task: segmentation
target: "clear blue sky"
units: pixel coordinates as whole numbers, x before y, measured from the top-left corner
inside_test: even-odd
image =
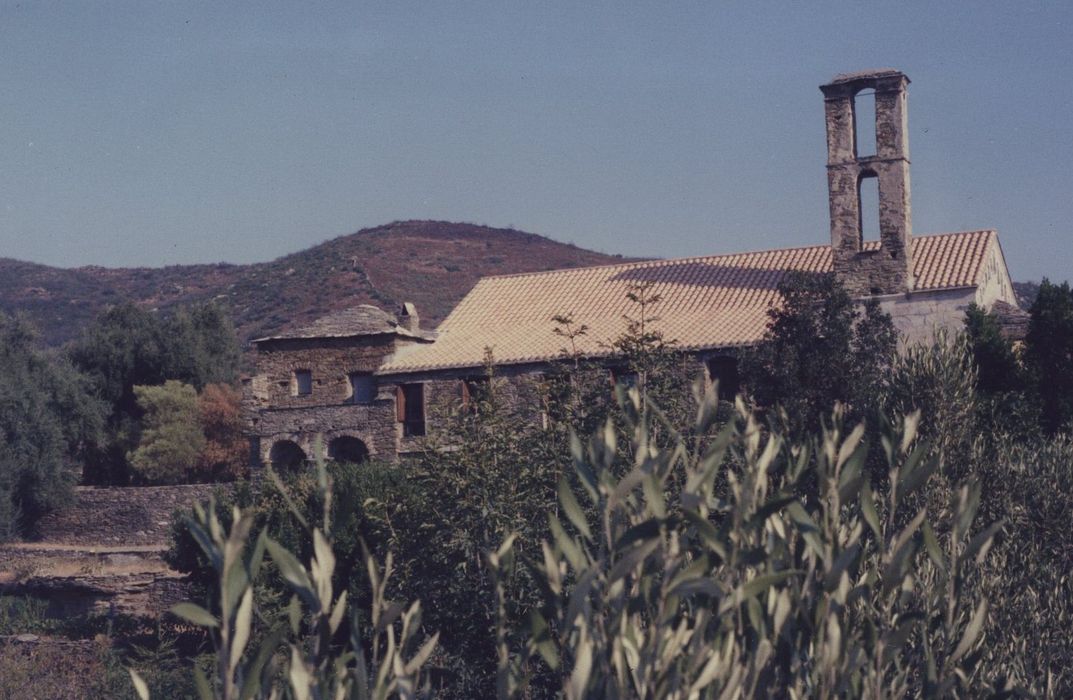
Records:
[[[0,255],[64,266],[91,264],[114,266],[268,260],[332,237],[397,219],[432,218],[515,227],[590,248],[636,256],[682,256],[826,242],[828,235],[821,83],[840,72],[887,65],[909,74],[914,231],[922,233],[997,227],[1014,279],[1073,278],[1073,3],[798,2],[744,3],[627,2],[329,3],[0,0]]]

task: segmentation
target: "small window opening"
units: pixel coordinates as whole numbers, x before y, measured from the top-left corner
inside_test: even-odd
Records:
[[[351,392],[351,403],[358,404],[369,404],[375,401],[377,393],[377,387],[375,377],[367,373],[351,373],[349,377]]]
[[[880,241],[880,215],[879,182],[875,175],[864,174],[858,183],[859,221],[860,241]]]
[[[858,158],[874,156],[877,152],[876,114],[875,91],[859,92],[854,98],[853,105],[855,142],[856,154]]]
[[[740,382],[737,359],[729,356],[717,356],[707,359],[707,367],[709,379],[712,383],[717,385],[718,399],[733,402],[740,389]]]
[[[425,417],[424,385],[419,383],[403,384],[398,386],[396,397],[397,421],[403,424],[403,436],[410,437],[424,436],[426,432]]]
[[[295,370],[294,374],[295,384],[295,394],[301,396],[310,395],[312,392],[312,375],[310,370]]]
[[[621,384],[626,388],[635,387],[638,383],[638,374],[627,367],[620,366],[609,368],[609,374],[612,387]]]

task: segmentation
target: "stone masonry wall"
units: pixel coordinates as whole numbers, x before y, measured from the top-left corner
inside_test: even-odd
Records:
[[[379,367],[384,357],[395,351],[397,341],[393,335],[378,335],[353,338],[301,339],[266,342],[259,344],[257,356],[257,373],[250,383],[251,408],[291,408],[342,405],[350,399],[349,374],[354,373],[372,373]],[[295,370],[310,370],[312,378],[312,393],[301,396],[296,393]]]
[[[852,295],[895,294],[913,289],[911,249],[911,215],[906,96],[907,78],[897,71],[881,70],[839,77],[821,88],[825,96],[825,114],[828,149],[828,175],[833,267],[835,273]],[[861,207],[859,190],[861,181],[868,178],[878,178],[880,251],[862,251]],[[858,144],[855,123],[855,96],[864,89],[874,89],[876,144]]]
[[[968,305],[975,300],[975,290],[971,288],[929,292],[915,292],[910,294],[894,295],[879,298],[881,308],[892,317],[895,326],[902,335],[906,344],[926,343],[932,340],[937,329],[944,328],[951,334],[956,333],[963,329],[963,322]]]
[[[390,460],[395,458],[398,431],[395,416],[394,386],[381,387],[380,395],[372,404],[323,406],[260,411],[258,418],[259,452],[262,463],[267,463],[272,445],[279,440],[289,440],[297,443],[311,460],[318,456],[325,459],[329,442],[336,437],[350,436],[361,440],[369,451],[371,457]],[[320,454],[315,453],[319,440]]]
[[[1003,301],[1014,306],[1018,305],[1016,297],[1009,274],[1002,256],[1000,247],[997,241],[990,246],[988,255],[984,261],[980,283],[976,291],[976,303],[982,307],[989,309],[997,301]]]
[[[38,540],[56,544],[90,544],[132,546],[165,545],[169,543],[171,515],[177,509],[189,509],[194,503],[207,500],[214,490],[231,488],[225,484],[191,484],[187,485],[144,487],[76,487],[75,496],[71,504],[45,516],[38,524]]]
[[[395,459],[398,428],[395,422],[394,385],[378,383],[376,398],[369,404],[353,404],[350,378],[351,373],[373,373],[386,357],[407,341],[387,334],[346,338],[290,339],[261,343],[258,349],[257,374],[249,381],[246,402],[254,436],[258,439],[257,453],[262,463],[267,463],[273,444],[283,440],[295,442],[309,458],[324,457],[331,439],[345,436],[360,439],[374,458]],[[298,395],[295,380],[295,370],[305,370],[311,372],[312,390],[309,395]],[[315,454],[319,442],[320,454]]]

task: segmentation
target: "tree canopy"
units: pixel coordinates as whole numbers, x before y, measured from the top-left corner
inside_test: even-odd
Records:
[[[98,394],[110,407],[104,444],[86,455],[83,477],[87,483],[127,484],[131,475],[128,456],[138,445],[142,410],[133,387],[161,385],[167,380],[181,381],[199,390],[211,383],[233,383],[238,375],[239,353],[233,326],[223,311],[211,303],[180,310],[169,318],[125,302],[104,312],[67,351],[72,362],[91,379]]]
[[[153,483],[178,483],[197,462],[205,445],[205,437],[201,430],[198,418],[198,394],[191,385],[168,379],[162,386],[135,386],[134,390],[139,406],[144,412],[138,446],[128,456],[131,466],[140,477]]]
[[[896,350],[897,333],[889,316],[882,311],[874,298],[858,304],[832,275],[798,273],[790,275],[779,284],[781,303],[769,311],[769,325],[762,342],[742,356],[742,378],[748,390],[761,406],[784,408],[795,431],[818,424],[820,417],[827,414],[836,401],[848,404],[857,417],[882,394]]]
[[[100,439],[105,407],[91,395],[88,382],[63,359],[50,356],[38,348],[34,332],[25,320],[0,314],[0,539],[14,536],[21,529],[30,528],[38,517],[64,501],[77,478],[74,469],[77,460]]]
[[[1027,337],[1025,359],[1039,398],[1042,426],[1049,434],[1073,427],[1073,293],[1068,282],[1057,285],[1044,278],[1036,300],[1030,310],[1031,319]]]

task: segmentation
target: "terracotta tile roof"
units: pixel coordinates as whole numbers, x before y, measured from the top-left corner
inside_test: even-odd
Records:
[[[760,340],[766,328],[768,310],[777,300],[777,285],[788,271],[828,272],[832,268],[829,245],[738,254],[654,261],[483,278],[440,325],[435,343],[404,348],[380,368],[382,374],[481,366],[486,346],[491,348],[498,365],[546,361],[558,357],[568,342],[553,332],[552,315],[571,313],[576,323],[588,325],[588,332],[578,340],[579,351],[592,357],[609,354],[606,345],[625,331],[624,314],[636,312],[625,296],[630,283],[650,281],[661,300],[653,307],[654,326],[684,350],[750,345]],[[916,290],[931,290],[976,286],[988,246],[998,239],[992,230],[913,237]],[[878,249],[878,241],[865,245]]]
[[[268,337],[255,339],[251,342],[258,343],[272,340],[318,338],[334,338],[384,334],[416,335],[399,325],[395,316],[373,305],[359,305],[331,313],[316,320],[310,325]]]

